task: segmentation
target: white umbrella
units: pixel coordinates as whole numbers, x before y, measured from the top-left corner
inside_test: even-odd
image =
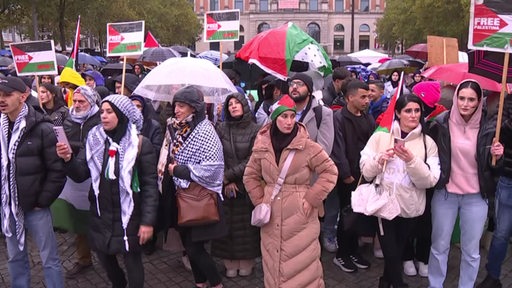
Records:
[[[209,61],[204,59],[188,57],[170,58],[154,68],[140,83],[133,93],[154,100],[171,102],[176,91],[185,86],[194,85],[202,91],[205,97],[205,102],[210,103],[222,103],[227,95],[237,92],[236,88],[228,77],[217,67]]]

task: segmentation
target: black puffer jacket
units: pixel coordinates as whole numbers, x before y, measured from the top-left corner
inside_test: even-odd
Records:
[[[96,211],[97,204],[92,187],[89,193],[89,200],[91,204],[89,226],[89,243],[92,249],[108,254],[113,254],[126,253],[124,240],[123,239],[124,234],[122,226],[119,187],[118,179],[112,181],[108,180],[101,176],[99,187],[100,192],[98,197],[101,216]],[[130,251],[140,251],[138,232],[140,225],[154,226],[156,221],[158,204],[158,198],[156,166],[156,155],[150,141],[146,138],[142,136],[142,146],[135,165],[138,173],[138,177],[141,191],[137,193],[133,193],[134,207],[126,232],[128,239]],[[90,177],[90,172],[85,159],[85,149],[82,149],[78,156],[71,159],[66,165],[68,172],[68,176],[76,182],[81,182]],[[104,151],[104,159],[108,159],[108,146]],[[101,173],[103,176],[107,161],[104,161]],[[119,157],[117,157],[116,171],[119,171]]]
[[[237,93],[227,97],[224,106],[224,115],[226,115],[226,120],[217,126],[217,132],[222,143],[225,162],[224,179],[224,183],[236,183],[239,190],[235,199],[224,196],[223,206],[226,219],[229,228],[229,233],[226,237],[212,241],[212,255],[218,257],[225,259],[253,259],[261,255],[260,245],[259,229],[250,224],[252,210],[254,207],[249,199],[243,183],[243,176],[246,166],[251,155],[253,145],[260,126],[253,122],[253,117],[246,99],[243,95]],[[228,104],[231,98],[236,98],[242,105],[244,114],[240,120],[236,120],[230,116]]]
[[[26,128],[25,132],[20,140],[16,153],[16,181],[18,188],[18,196],[21,208],[26,212],[30,211],[36,207],[44,208],[49,207],[62,191],[66,181],[64,166],[64,162],[57,156],[55,147],[57,141],[53,129],[53,125],[49,118],[36,111],[28,104],[28,113],[26,117]]]
[[[74,154],[77,155],[80,150],[85,147],[85,140],[89,131],[95,126],[100,124],[100,115],[99,111],[93,115],[81,124],[73,121],[69,116],[65,119],[63,124],[64,130]]]
[[[477,146],[477,159],[479,183],[480,192],[483,198],[487,198],[495,193],[496,185],[496,170],[491,168],[491,157],[489,147],[492,143],[495,133],[496,122],[492,120],[487,119],[485,111],[483,111],[480,123],[480,130],[478,131]],[[440,189],[444,188],[450,179],[451,163],[451,139],[449,129],[449,121],[450,111],[446,111],[438,116],[431,123],[428,133],[437,144],[441,167],[441,175],[435,188]]]

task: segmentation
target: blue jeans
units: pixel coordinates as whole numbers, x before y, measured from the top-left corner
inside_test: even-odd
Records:
[[[495,221],[496,227],[494,231],[493,236],[488,255],[486,267],[488,274],[495,279],[499,279],[501,272],[501,267],[508,250],[509,240],[512,234],[512,178],[505,177],[501,176],[499,180],[496,193],[496,202]]]
[[[28,238],[29,234],[38,247],[42,263],[46,287],[51,288],[60,288],[64,286],[61,267],[61,263],[59,258],[56,239],[53,230],[50,208],[42,208],[44,209],[33,210],[29,212],[25,212],[24,221],[26,236],[24,248],[21,252],[18,247],[18,241],[15,234],[15,223],[13,215],[11,214],[10,227],[14,234],[10,237],[6,237],[7,248],[8,252],[8,268],[11,279],[11,284],[12,288],[23,288],[30,287],[30,268],[27,250]]]
[[[435,190],[432,202],[432,243],[428,266],[429,287],[436,288],[442,288],[446,277],[448,257],[450,248],[452,234],[457,216],[460,215],[461,241],[461,254],[460,274],[458,288],[473,288],[478,273],[480,261],[480,255],[479,246],[485,223],[487,218],[488,206],[487,202],[482,198],[481,193],[460,195],[448,192],[445,189]]]
[[[321,222],[321,231],[322,237],[334,239],[335,236],[336,238],[337,230],[336,226],[338,222],[338,217],[340,209],[339,205],[339,201],[337,192],[334,188],[331,194],[330,192],[325,200],[325,213],[323,222]]]

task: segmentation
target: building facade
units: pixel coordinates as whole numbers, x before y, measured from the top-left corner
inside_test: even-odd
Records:
[[[239,51],[243,44],[257,34],[265,30],[279,26],[290,21],[299,26],[321,44],[329,55],[334,56],[350,53],[352,28],[354,31],[354,52],[365,49],[380,49],[376,29],[376,20],[382,17],[385,6],[385,0],[194,0],[194,10],[200,17],[204,17],[204,12],[222,10],[237,9],[241,10],[240,19],[240,40],[235,42],[222,42],[222,53]],[[200,52],[208,50],[219,50],[219,42],[205,43],[202,39],[196,43],[196,51]],[[351,23],[351,6],[354,2],[354,28]]]

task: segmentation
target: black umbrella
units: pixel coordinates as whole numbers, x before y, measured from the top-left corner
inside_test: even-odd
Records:
[[[469,72],[480,75],[493,80],[499,83],[502,83],[502,78],[504,61],[504,57],[505,53],[499,52],[488,51],[480,50],[474,50],[469,52],[468,51],[469,68]],[[507,70],[507,76],[506,83],[512,83],[512,67],[510,60]]]
[[[337,60],[338,61],[340,66],[360,65],[364,64],[358,58],[346,55],[341,55],[343,56],[339,56]]]
[[[122,74],[123,67],[123,63],[110,63],[106,65],[100,70],[100,72],[105,78],[112,77]],[[133,67],[130,63],[126,63],[126,73],[133,73]]]
[[[189,48],[184,46],[176,45],[172,46],[170,48],[179,53],[182,57],[186,57],[190,55],[190,57],[196,57],[196,53]]]
[[[377,70],[377,73],[381,75],[389,75],[395,70],[399,71],[403,71],[406,73],[410,73],[414,72],[418,68],[414,67],[411,67],[408,61],[407,60],[399,59],[392,59],[388,61],[387,61],[379,66]]]
[[[177,57],[181,57],[181,55],[177,52],[171,48],[165,47],[157,47],[155,48],[149,48],[145,50],[144,51],[141,56],[140,55],[139,61],[150,62],[163,62],[168,59],[171,58]]]

